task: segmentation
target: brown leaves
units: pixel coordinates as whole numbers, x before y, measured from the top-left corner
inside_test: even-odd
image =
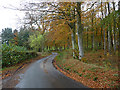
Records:
[[[119,84],[120,79],[119,79],[118,75],[118,71],[115,71],[110,69],[109,68],[106,72],[105,67],[98,66],[94,64],[93,64],[89,64],[79,61],[75,59],[71,59],[73,58],[68,54],[67,53],[68,58],[63,58],[64,60],[64,64],[61,59],[60,61],[59,59],[59,63],[56,58],[56,63],[53,64],[57,67],[57,69],[67,76],[77,81],[82,83],[86,86],[93,88],[110,88],[117,87]],[[91,61],[93,56],[93,55],[97,57],[101,54],[96,55],[98,54],[96,54],[86,53],[91,56],[88,57],[90,58],[84,58],[88,61],[90,60],[91,63],[93,62]],[[60,68],[58,67],[57,66],[57,65],[61,65]],[[59,69],[61,68],[64,70]],[[103,58],[102,54],[101,55]],[[100,63],[102,62],[97,62]],[[95,57],[94,58],[95,60]]]

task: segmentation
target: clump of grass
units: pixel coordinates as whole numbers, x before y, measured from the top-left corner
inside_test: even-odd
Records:
[[[87,76],[87,79],[91,79],[90,75],[88,78]]]
[[[84,75],[85,78],[87,75]]]
[[[112,75],[118,77],[120,75],[116,74],[114,74]]]
[[[98,77],[94,77],[93,80],[96,81],[97,81]]]
[[[116,83],[113,81],[109,84],[108,85],[112,88],[119,88],[119,86],[117,85],[113,85]]]
[[[77,73],[80,77],[84,74],[77,72],[79,71],[73,70],[74,73]]]
[[[70,67],[64,67],[65,70],[71,71]]]
[[[81,72],[85,72],[85,68],[84,70]]]
[[[82,60],[80,61],[87,63],[88,62],[86,58],[82,58]]]
[[[87,69],[91,71],[93,72],[96,72],[96,67],[92,67],[92,68]]]
[[[89,79],[91,79],[90,75],[92,74],[89,73],[83,76],[86,77]]]
[[[74,73],[78,73],[78,71],[77,70],[73,70]]]
[[[76,73],[81,77],[82,75],[82,73]]]

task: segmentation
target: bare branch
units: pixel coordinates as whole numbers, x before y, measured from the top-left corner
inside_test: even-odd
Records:
[[[94,2],[89,9],[88,7],[87,10],[81,12],[86,12],[87,11],[93,7],[95,3],[96,3],[98,2]]]

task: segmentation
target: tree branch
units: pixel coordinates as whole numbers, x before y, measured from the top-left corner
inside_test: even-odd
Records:
[[[98,2],[94,2],[89,9],[88,7],[87,10],[81,12],[86,12],[87,11],[93,7],[95,3],[96,3]]]

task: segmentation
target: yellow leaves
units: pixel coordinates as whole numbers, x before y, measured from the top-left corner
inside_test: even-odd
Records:
[[[93,34],[93,32],[91,31],[87,32],[83,32],[86,34]]]
[[[74,19],[70,21],[69,22],[69,23],[73,23],[77,21],[78,20]]]
[[[107,56],[110,56],[109,52],[108,54],[107,52]]]
[[[111,66],[111,63],[109,62],[108,61],[107,66]]]
[[[87,58],[84,57],[80,60],[83,62],[87,62]]]

